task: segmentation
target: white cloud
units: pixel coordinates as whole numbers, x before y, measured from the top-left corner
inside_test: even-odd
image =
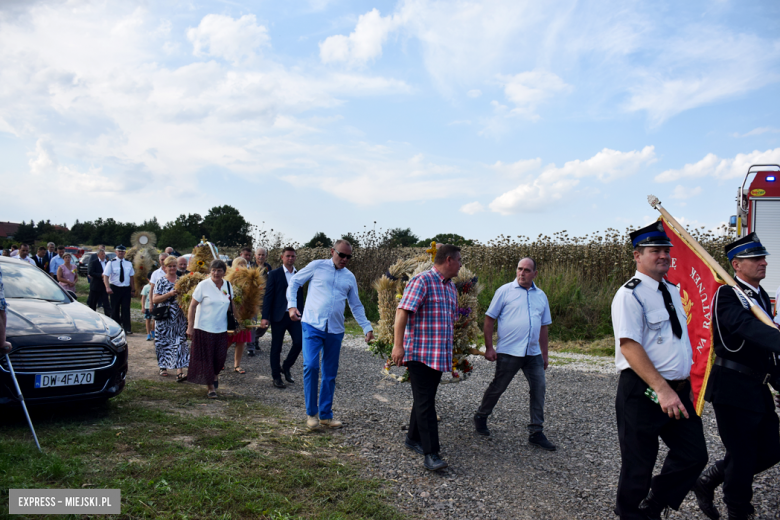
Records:
[[[365,170],[352,166],[345,142],[322,137],[324,130],[340,117],[334,110],[355,97],[410,93],[411,89],[405,82],[375,75],[328,71],[315,67],[289,67],[274,58],[266,29],[251,15],[237,17],[206,15],[188,29],[166,30],[166,23],[131,4],[84,3],[39,3],[27,7],[23,25],[0,15],[0,131],[15,135],[21,142],[39,140],[27,166],[32,174],[16,170],[15,192],[35,190],[40,184],[34,180],[36,172],[63,172],[84,190],[78,196],[86,200],[98,194],[107,207],[120,207],[121,194],[111,190],[124,185],[118,179],[131,178],[156,187],[169,199],[169,213],[212,195],[197,192],[204,171],[217,171],[253,182],[273,172],[278,176],[327,164],[342,176],[362,175]],[[164,51],[180,43],[208,61],[183,53],[168,61]],[[133,211],[157,211],[151,198],[133,207]],[[349,149],[360,158],[373,157],[373,151]],[[161,209],[160,219],[176,217]]]
[[[688,188],[681,185],[677,185],[671,194],[671,198],[676,199],[683,200],[691,198],[698,196],[702,192],[702,188],[699,186],[692,188]]]
[[[780,133],[780,129],[772,127],[759,127],[761,128],[756,128],[744,134],[734,133],[733,136],[739,138],[761,135],[765,133]]]
[[[361,206],[370,206],[382,202],[403,202],[445,199],[454,195],[474,194],[473,181],[461,175],[459,171],[453,167],[425,161],[420,153],[407,160],[396,160],[386,148],[362,144],[361,148],[344,151],[335,164],[324,163],[325,157],[320,157],[323,161],[314,165],[310,174],[285,175],[280,178],[295,186],[309,188],[314,186],[339,198]]]
[[[641,167],[652,163],[656,160],[654,146],[647,146],[640,151],[622,152],[608,149],[604,149],[589,159],[569,161],[559,168],[552,164],[546,167],[538,177],[529,179],[512,189],[495,198],[489,205],[489,209],[504,215],[548,209],[553,205],[569,198],[582,179],[591,178],[606,182],[636,174]]]
[[[458,211],[471,215],[481,212],[485,210],[484,206],[478,201],[475,201],[470,203],[464,204]]]
[[[780,45],[766,40],[755,34],[739,34],[725,28],[693,23],[688,25],[685,32],[669,38],[649,41],[644,45],[648,51],[654,51],[654,58],[646,66],[635,66],[631,72],[633,77],[627,89],[632,94],[625,108],[630,111],[646,111],[652,124],[657,126],[678,113],[746,93],[780,81],[777,65],[780,60]]]
[[[535,70],[517,74],[512,76],[498,75],[497,78],[502,85],[507,99],[514,104],[515,108],[510,111],[510,115],[524,117],[534,120],[539,117],[535,112],[538,105],[548,100],[557,94],[564,94],[571,91],[572,87],[555,74],[545,70]]]
[[[72,166],[60,165],[50,143],[41,138],[36,141],[36,151],[30,154],[30,180],[40,185],[50,183],[52,179],[57,179],[57,196],[70,195],[78,196],[86,191],[93,195],[108,194],[118,194],[127,192],[127,183],[122,179],[110,179],[104,175],[101,167],[90,167],[86,173]]]
[[[670,24],[664,11],[640,2],[627,3],[616,0],[597,2],[492,0],[488,1],[400,0],[393,13],[383,18],[374,10],[362,16],[350,36],[337,35],[327,39],[321,50],[323,60],[362,64],[379,57],[390,32],[398,32],[403,43],[412,38],[418,44],[426,70],[439,90],[454,99],[461,87],[513,70],[545,70],[557,77],[565,70],[567,82],[577,86],[577,91],[590,94],[589,104],[577,110],[614,117],[618,112],[644,112],[653,127],[682,112],[742,95],[780,81],[780,45],[775,37],[742,30],[731,23],[731,13],[739,8],[735,6],[701,14],[691,10],[678,12],[674,24]],[[533,116],[531,105],[540,103],[537,91],[550,93],[550,86],[562,88],[564,84],[551,84],[545,88],[520,82],[525,89],[511,95],[520,100],[516,115]],[[358,42],[358,33],[364,27],[371,28],[364,42]]]
[[[478,98],[482,95],[482,91],[478,89],[472,89],[467,92],[467,96],[471,98]]]
[[[372,9],[371,11],[360,16],[354,30],[349,36],[337,35],[328,37],[320,45],[320,58],[323,63],[342,62],[352,65],[364,65],[368,62],[377,58],[382,55],[382,47],[390,32],[397,28],[398,22],[393,16],[383,17],[377,9]]]
[[[40,138],[36,143],[36,150],[34,154],[28,154],[33,157],[29,160],[30,171],[32,175],[41,175],[51,170],[55,164],[52,158],[52,152],[49,146]]]
[[[711,153],[696,163],[688,164],[679,169],[668,169],[655,177],[656,182],[668,182],[677,181],[684,178],[692,178],[713,177],[721,180],[739,178],[744,177],[752,164],[780,164],[780,148],[763,151],[755,151],[745,154],[738,154],[733,158],[722,159]]]
[[[187,37],[193,46],[193,55],[200,57],[214,57],[223,58],[233,63],[237,63],[246,58],[254,55],[255,50],[262,46],[267,45],[270,40],[267,29],[261,25],[257,25],[255,15],[249,14],[236,19],[224,15],[210,14],[204,17],[196,28],[190,28],[187,32]]]
[[[500,173],[504,176],[511,177],[517,177],[538,169],[541,168],[542,162],[541,158],[534,158],[536,159],[520,160],[514,163],[506,164],[500,161],[498,161],[492,165],[492,168]]]

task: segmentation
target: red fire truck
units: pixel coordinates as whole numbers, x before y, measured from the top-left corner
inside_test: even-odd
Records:
[[[772,256],[768,259],[767,275],[761,284],[777,305],[774,299],[780,284],[780,165],[772,164],[751,165],[737,194],[737,214],[731,217],[729,225],[736,228],[737,236],[741,237],[756,231],[762,243]]]

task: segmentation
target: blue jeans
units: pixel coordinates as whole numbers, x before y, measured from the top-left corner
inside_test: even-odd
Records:
[[[334,334],[319,330],[306,323],[302,323],[303,343],[303,370],[305,403],[307,415],[312,416],[319,414],[319,419],[333,419],[332,404],[339,361],[341,344],[345,333]],[[318,402],[318,392],[317,385],[319,376],[320,356],[322,350],[322,379]]]
[[[544,405],[546,385],[543,356],[539,355],[522,357],[505,354],[497,354],[495,377],[486,390],[480,407],[476,413],[480,415],[489,416],[500,398],[518,371],[522,369],[529,385],[530,422],[528,426],[529,435],[543,431],[544,413]]]

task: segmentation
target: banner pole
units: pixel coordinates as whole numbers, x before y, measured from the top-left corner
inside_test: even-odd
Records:
[[[761,322],[773,328],[777,328],[772,319],[747,296],[738,285],[734,279],[685,229],[661,204],[660,200],[653,195],[648,195],[648,203],[655,209],[659,211],[663,216],[675,229],[680,235],[710,266],[725,283],[734,289],[741,301],[748,304],[750,310]]]

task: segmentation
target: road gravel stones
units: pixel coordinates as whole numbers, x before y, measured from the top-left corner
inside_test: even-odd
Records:
[[[399,508],[414,518],[439,519],[612,519],[620,462],[614,403],[617,381],[612,359],[554,352],[548,372],[545,411],[545,434],[559,449],[551,453],[528,444],[527,424],[529,415],[528,384],[520,373],[500,400],[488,423],[492,436],[483,438],[474,432],[472,417],[493,375],[495,365],[475,356],[473,376],[463,382],[439,386],[436,409],[440,417],[441,456],[450,463],[447,469],[433,473],[423,469],[423,457],[403,446],[412,400],[411,385],[385,378],[381,373],[382,362],[366,352],[363,338],[344,336],[334,400],[334,417],[346,423],[342,430],[326,432],[341,444],[353,448],[366,459],[365,475],[386,480],[386,488]],[[297,382],[282,390],[273,387],[269,368],[270,333],[261,339],[262,355],[244,358],[245,376],[227,372],[221,376],[221,387],[285,409],[304,431],[306,418],[302,388],[302,357],[291,370]],[[757,519],[780,519],[780,466],[757,476],[754,484]],[[712,410],[707,404],[703,419],[711,462],[724,456]],[[679,512],[671,512],[670,519],[704,519],[690,492]],[[715,495],[722,515],[726,513],[720,488]],[[287,341],[282,354],[283,360],[290,345]],[[660,461],[667,452],[662,442]],[[321,435],[325,432],[307,432],[303,435]],[[228,365],[234,355],[230,348]]]

